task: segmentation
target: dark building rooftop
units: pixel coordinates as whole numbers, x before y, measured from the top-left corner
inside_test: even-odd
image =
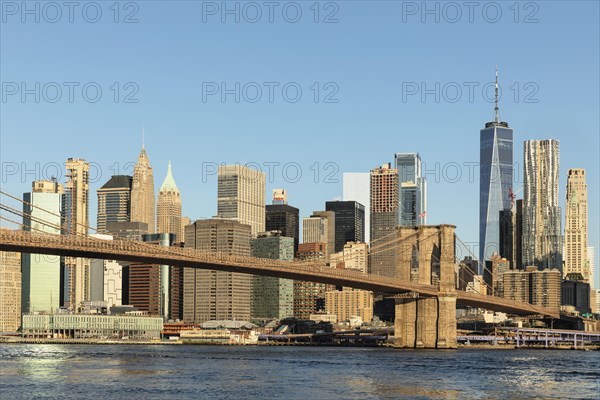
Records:
[[[132,184],[133,177],[126,175],[113,175],[108,182],[105,183],[100,189],[106,189],[127,188],[131,188]]]

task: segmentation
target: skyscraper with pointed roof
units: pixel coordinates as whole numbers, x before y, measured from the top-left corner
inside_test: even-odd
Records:
[[[158,233],[172,233],[176,234],[176,241],[184,241],[182,221],[182,204],[179,190],[173,178],[171,164],[169,160],[167,174],[159,190],[157,206],[157,225]]]
[[[148,224],[148,233],[155,233],[155,201],[154,186],[153,171],[143,144],[142,148],[136,164],[135,164],[132,184],[131,199],[131,222],[143,222]]]
[[[479,241],[479,260],[483,265],[494,252],[499,254],[500,234],[500,212],[504,210],[511,210],[511,200],[510,196],[513,178],[513,131],[506,122],[500,121],[498,102],[498,70],[496,67],[496,83],[495,116],[494,120],[485,124],[485,128],[480,131],[480,196]]]

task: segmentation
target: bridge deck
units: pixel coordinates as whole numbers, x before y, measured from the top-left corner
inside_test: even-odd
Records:
[[[0,250],[77,257],[103,259],[197,268],[275,277],[322,283],[393,294],[408,292],[413,292],[423,296],[433,297],[439,294],[437,287],[399,280],[399,279],[328,267],[323,260],[295,261],[287,261],[229,255],[184,248],[162,247],[145,243],[121,240],[103,240],[95,238],[33,233],[22,231],[0,230]],[[458,304],[521,315],[539,314],[559,318],[558,311],[502,298],[461,291],[455,291],[447,295],[456,295]]]

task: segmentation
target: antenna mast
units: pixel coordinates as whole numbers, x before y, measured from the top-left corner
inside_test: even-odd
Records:
[[[495,85],[495,122],[498,123],[500,122],[499,111],[498,100],[499,94],[498,75],[498,65],[496,65]]]

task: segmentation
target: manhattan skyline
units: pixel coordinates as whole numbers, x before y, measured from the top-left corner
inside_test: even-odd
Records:
[[[486,101],[478,90],[473,102],[468,101],[465,82],[478,82],[481,86],[494,80],[494,65],[500,66],[501,115],[514,129],[515,189],[522,185],[524,139],[559,139],[561,150],[558,204],[564,208],[567,169],[586,168],[589,188],[589,244],[598,248],[598,147],[598,47],[597,3],[579,2],[567,7],[553,3],[541,3],[538,24],[513,23],[511,15],[494,25],[478,19],[475,23],[421,23],[418,18],[403,23],[399,4],[369,10],[363,3],[341,4],[337,24],[222,24],[185,15],[188,6],[177,4],[165,9],[156,4],[141,4],[138,24],[77,24],[77,38],[72,37],[76,29],[68,24],[30,24],[2,23],[1,82],[100,82],[105,96],[97,104],[78,100],[53,103],[7,98],[1,105],[0,131],[3,190],[14,193],[28,192],[32,180],[50,177],[34,173],[22,176],[23,171],[56,162],[62,168],[64,185],[64,159],[77,156],[102,166],[102,177],[90,184],[90,221],[96,221],[96,190],[114,174],[132,174],[145,126],[145,143],[158,187],[171,159],[182,197],[183,215],[195,219],[216,215],[217,170],[202,181],[202,162],[207,169],[217,164],[258,163],[267,174],[267,193],[281,186],[289,191],[289,204],[299,208],[301,219],[324,207],[325,201],[342,197],[342,172],[366,172],[393,159],[394,152],[420,152],[428,185],[427,223],[454,223],[465,242],[478,243],[478,185],[479,129],[493,118],[493,101]],[[202,82],[251,82],[299,82],[305,95],[297,104],[279,100],[254,103],[202,99]],[[463,88],[463,97],[454,104],[445,98],[410,96],[403,102],[402,83],[425,82],[429,88],[455,81]],[[311,83],[337,82],[339,103],[313,103]],[[137,82],[139,103],[113,102],[112,82]],[[287,163],[299,163],[303,176],[295,183],[283,179],[281,167]],[[525,102],[527,81],[537,84],[537,103]],[[100,49],[82,44],[100,35],[107,44]],[[209,31],[223,35],[219,43],[199,40]],[[58,42],[81,50],[56,56]],[[423,39],[417,45],[402,33],[409,28]],[[25,48],[8,39],[17,35],[33,44]],[[278,163],[272,182],[266,163]],[[517,102],[510,87],[516,83],[520,89]],[[162,33],[152,33],[158,23],[167,27]],[[453,183],[456,167],[460,166],[462,177]],[[13,162],[19,167],[17,176],[9,172]],[[318,183],[314,182],[315,162],[319,165]],[[578,28],[555,30],[556,24]],[[326,182],[329,172],[338,182]],[[355,31],[363,23],[371,29]],[[547,62],[549,53],[561,55]],[[22,143],[24,137],[31,138],[32,145]],[[177,16],[179,22],[169,22],[169,16]]]

